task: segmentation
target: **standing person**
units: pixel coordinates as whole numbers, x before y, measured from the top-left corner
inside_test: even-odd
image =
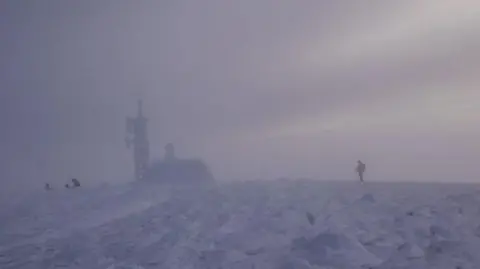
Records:
[[[49,183],[45,183],[45,188],[44,186],[45,190],[48,190],[46,191],[52,190],[52,188],[50,184]]]
[[[359,177],[362,184],[364,181],[364,180],[363,176],[366,169],[366,165],[362,162],[359,159],[357,162],[356,172],[359,174]]]

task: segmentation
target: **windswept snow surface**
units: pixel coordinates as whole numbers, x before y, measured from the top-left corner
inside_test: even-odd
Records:
[[[279,180],[234,183],[205,186],[169,186],[143,183],[93,189],[58,190],[33,195],[19,202],[5,205],[0,209],[0,269],[20,268],[131,269],[163,268],[168,269],[291,269],[326,268],[353,269],[357,268],[392,269],[457,269],[480,268],[480,193],[475,185],[370,183],[366,184]]]

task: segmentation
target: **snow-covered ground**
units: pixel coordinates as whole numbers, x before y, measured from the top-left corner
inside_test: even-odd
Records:
[[[371,183],[366,184],[279,180],[275,181],[255,181],[207,186],[164,186],[152,184],[132,184],[92,189],[59,190],[32,195],[20,202],[5,204],[0,210],[0,269],[20,268],[42,269],[47,268],[109,269],[144,268],[187,269],[193,268],[230,269],[305,269],[312,268],[441,269],[480,268],[480,188],[474,185]]]

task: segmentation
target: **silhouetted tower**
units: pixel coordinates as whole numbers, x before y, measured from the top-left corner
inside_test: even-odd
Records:
[[[142,179],[144,173],[147,168],[149,161],[149,144],[147,134],[147,118],[143,114],[142,100],[138,100],[138,110],[136,118],[127,117],[126,120],[127,138],[126,136],[127,149],[133,144],[134,169],[135,179],[139,180]]]

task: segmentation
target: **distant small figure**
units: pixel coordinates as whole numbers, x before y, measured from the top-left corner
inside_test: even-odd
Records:
[[[79,182],[76,178],[73,178],[72,180],[73,186],[74,188],[79,187],[81,186]]]
[[[65,184],[65,188],[69,189],[70,188],[69,184]]]
[[[359,177],[362,184],[364,182],[364,178],[363,176],[366,169],[366,165],[362,162],[359,159],[357,162],[356,172],[359,174]]]
[[[52,188],[50,184],[49,183],[45,183],[45,188],[44,186],[45,190],[48,190],[46,191],[52,190]]]

